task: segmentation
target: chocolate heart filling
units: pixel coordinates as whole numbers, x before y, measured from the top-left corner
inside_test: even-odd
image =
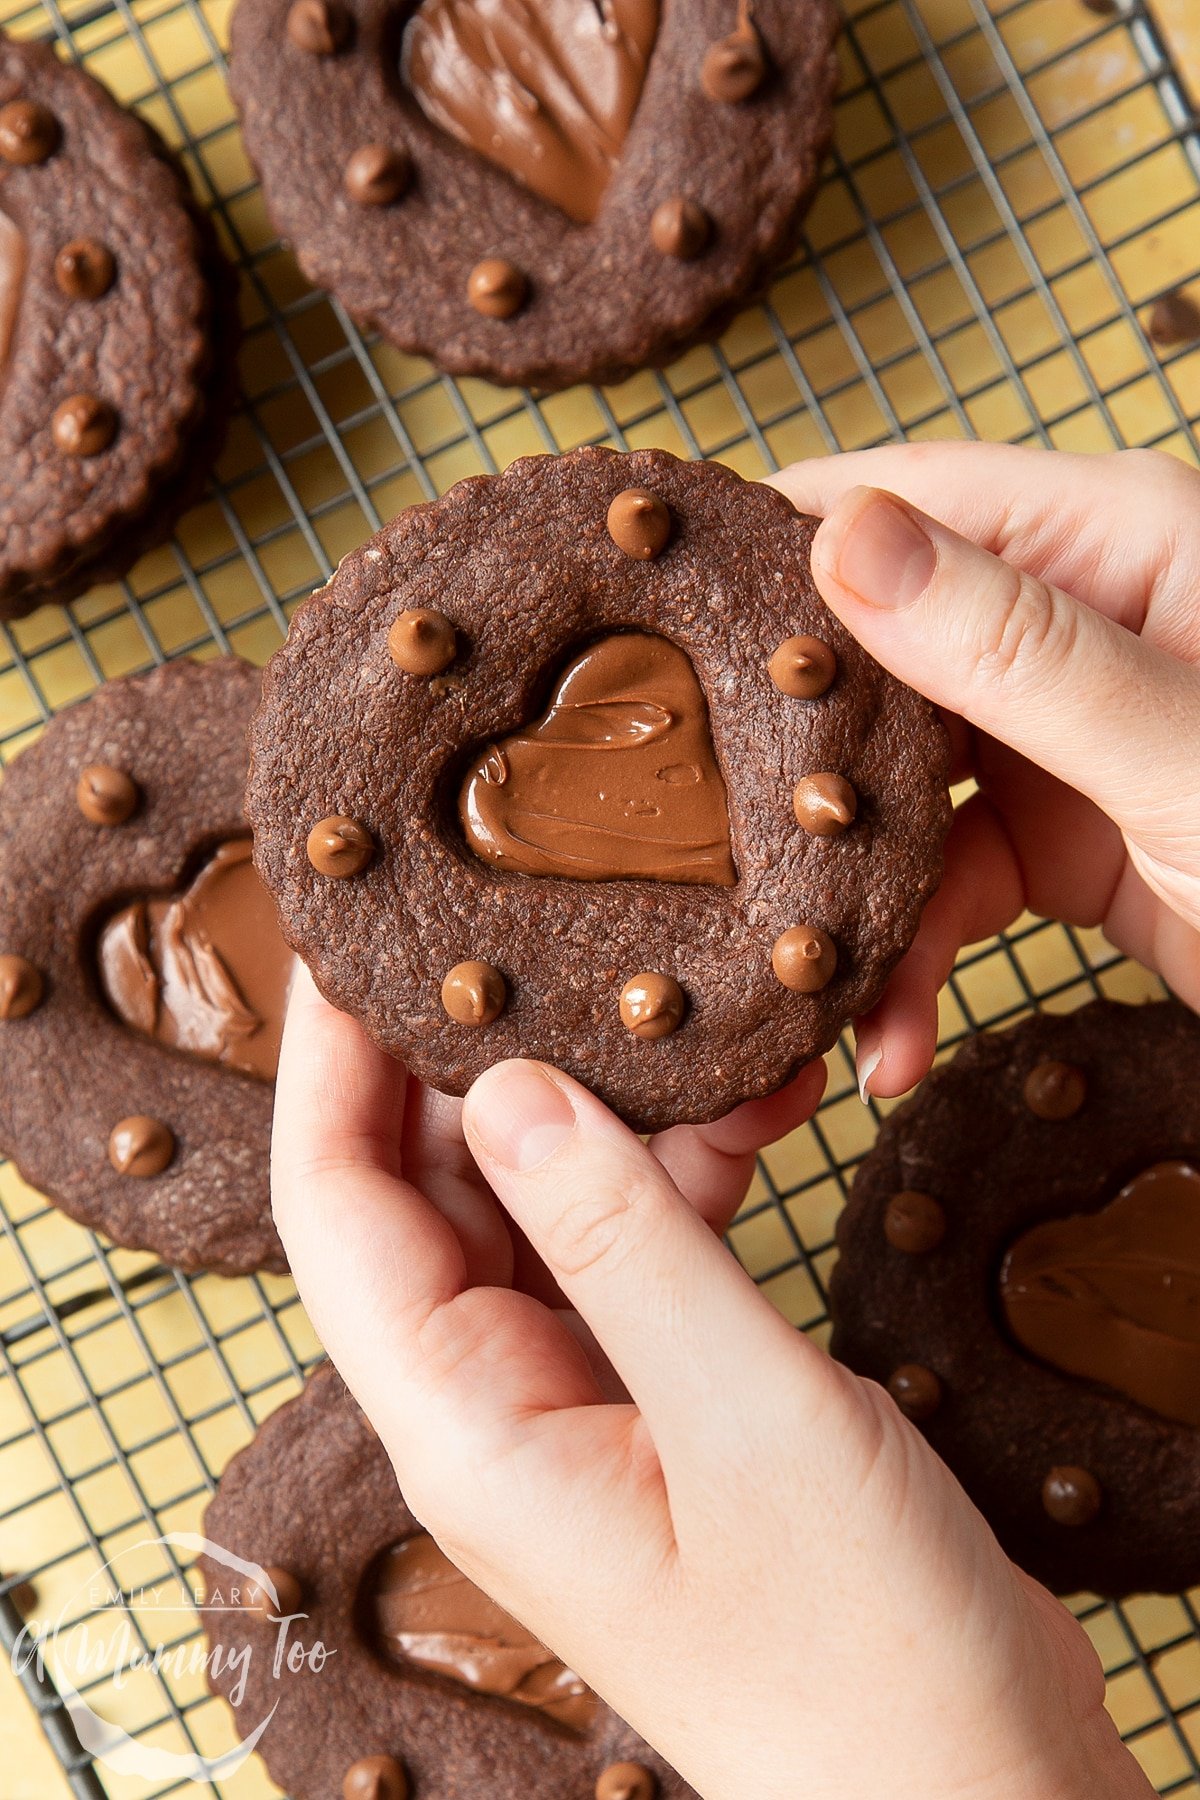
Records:
[[[475,1691],[498,1696],[535,1708],[575,1732],[587,1732],[594,1720],[597,1704],[594,1694],[549,1651],[456,1569],[427,1534],[421,1532],[394,1545],[379,1558],[370,1573],[366,1598],[375,1642],[388,1659],[446,1676]]]
[[[410,90],[431,121],[578,223],[595,219],[636,109],[658,28],[659,0],[424,0],[406,27],[402,48],[402,72]]]
[[[1051,1221],[1026,1232],[1008,1251],[1001,1270],[1000,1296],[1008,1326],[1020,1345],[1062,1372],[1106,1384],[1167,1419],[1200,1427],[1200,1170],[1185,1161],[1167,1161],[1150,1166],[1099,1212]]]
[[[642,632],[608,636],[573,659],[558,681],[549,707],[538,720],[493,744],[471,768],[460,792],[459,815],[469,846],[478,856],[510,872],[585,880],[637,878],[676,883],[727,886],[735,882],[725,790],[712,746],[706,701],[688,657],[668,640]]]
[[[5,374],[15,332],[27,259],[25,238],[17,224],[4,212],[0,210],[0,379]]]
[[[222,842],[180,895],[142,898],[122,907],[102,927],[95,950],[101,989],[117,1016],[131,1029],[190,1054],[269,1081],[275,1078],[285,1007],[295,962],[280,935],[274,905],[253,868],[249,838]]]

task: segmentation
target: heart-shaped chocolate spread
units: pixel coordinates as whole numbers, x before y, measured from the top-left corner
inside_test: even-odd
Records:
[[[470,771],[462,787],[458,809],[468,843],[478,856],[511,872],[585,880],[637,878],[697,885],[731,886],[735,881],[725,789],[713,750],[706,701],[688,657],[665,638],[644,633],[624,633],[605,638],[574,658],[557,682],[549,708],[534,723],[492,745]]]
[[[274,906],[253,868],[249,837],[221,843],[182,893],[135,900],[113,915],[100,931],[96,954],[101,987],[114,1012],[133,1030],[193,1055],[270,1081],[275,1078],[286,999],[295,963],[279,932]]]
[[[474,1691],[496,1695],[535,1709],[575,1732],[585,1733],[593,1723],[598,1706],[594,1694],[530,1633],[459,1572],[428,1534],[421,1532],[402,1540],[383,1555],[373,1573],[370,1599],[376,1642],[389,1658],[445,1676]]]
[[[577,222],[586,224],[596,217],[636,109],[658,29],[660,0],[423,0],[405,30],[402,59],[404,79],[429,119]]]
[[[17,224],[0,210],[0,382],[6,370],[14,337],[27,259],[25,238]]]
[[[1009,1250],[1000,1273],[1000,1293],[1007,1325],[1024,1349],[1063,1372],[1103,1383],[1168,1419],[1200,1427],[1200,1170],[1185,1161],[1156,1163],[1125,1186],[1110,1204],[1099,1212],[1050,1221],[1023,1234]]]

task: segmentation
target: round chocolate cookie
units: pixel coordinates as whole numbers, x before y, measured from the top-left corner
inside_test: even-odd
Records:
[[[830,0],[423,0],[240,0],[232,25],[232,89],[272,218],[308,276],[404,350],[424,352],[449,371],[552,389],[580,381],[612,382],[719,332],[738,305],[794,247],[831,132],[837,16]]]
[[[184,1268],[233,1273],[286,1267],[270,1211],[268,1160],[275,1066],[293,961],[279,935],[273,907],[253,868],[243,807],[247,726],[259,693],[259,672],[231,658],[204,664],[184,661],[112,683],[50,723],[38,741],[13,762],[0,787],[0,1150],[14,1158],[24,1178],[74,1218],[127,1247],[147,1249]]]
[[[211,1649],[223,1652],[210,1685],[229,1702],[245,1736],[274,1712],[257,1746],[274,1781],[300,1800],[469,1800],[692,1800],[693,1790],[559,1660],[456,1570],[408,1510],[378,1437],[332,1367],[325,1363],[312,1374],[303,1393],[273,1414],[227,1468],[204,1520],[204,1535],[229,1556],[198,1561],[208,1600],[202,1613]],[[278,1680],[271,1673],[276,1647],[285,1634],[288,1659]],[[234,1699],[241,1670],[245,1689]]]
[[[123,574],[139,555],[168,536],[179,514],[197,497],[222,440],[233,398],[237,328],[234,282],[206,219],[193,204],[180,167],[156,136],[82,70],[63,64],[49,47],[0,37],[0,617],[19,617],[48,600],[68,600],[96,582]]]
[[[840,1253],[831,1288],[834,1354],[853,1369],[884,1384],[954,1472],[1016,1562],[1058,1592],[1181,1591],[1200,1580],[1200,1019],[1173,1001],[1132,1007],[1098,1001],[1066,1016],[1037,1015],[1009,1030],[976,1036],[885,1122],[837,1227]]]
[[[777,492],[714,464],[682,462],[663,452],[584,451],[517,462],[503,476],[468,479],[436,503],[409,511],[344,561],[334,579],[297,612],[287,643],[270,665],[253,734],[249,809],[259,870],[279,905],[283,930],[327,996],[434,1087],[458,1094],[496,1060],[538,1056],[578,1076],[641,1130],[718,1117],[745,1098],[771,1092],[875,1001],[937,882],[948,811],[945,734],[928,704],[883,672],[822,605],[808,571],[813,527]]]

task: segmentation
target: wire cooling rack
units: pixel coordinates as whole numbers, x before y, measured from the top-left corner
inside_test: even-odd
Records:
[[[356,330],[336,302],[308,289],[271,231],[229,107],[224,76],[226,0],[0,0],[0,22],[17,35],[53,38],[177,144],[242,273],[247,399],[210,495],[129,581],[0,631],[0,756],[7,760],[55,712],[109,677],[176,655],[232,650],[261,662],[279,642],[291,607],[387,516],[515,455],[596,441],[720,457],[750,476],[793,458],[907,437],[978,436],[1080,449],[1156,444],[1193,459],[1200,404],[1200,347],[1156,351],[1143,323],[1154,297],[1200,276],[1200,142],[1183,75],[1162,32],[1175,9],[1186,28],[1194,0],[1114,0],[1110,14],[1078,0],[846,0],[837,142],[798,257],[714,347],[695,350],[664,374],[548,398],[447,379]],[[265,1415],[295,1390],[319,1349],[288,1279],[185,1278],[142,1256],[112,1250],[50,1209],[7,1167],[0,1171],[0,1638],[11,1647],[24,1616],[88,1618],[90,1577],[129,1543],[196,1527],[221,1467]],[[830,1055],[830,1092],[815,1122],[766,1156],[730,1239],[745,1265],[794,1324],[822,1338],[833,1226],[848,1178],[874,1135],[844,1047]],[[1108,1670],[1110,1707],[1160,1792],[1200,1794],[1200,1632],[1193,1597],[1076,1603]],[[942,999],[942,1046],[1040,1005],[1067,1008],[1096,992],[1141,998],[1154,984],[1092,935],[1025,918],[1010,934],[965,953]],[[11,1677],[0,1667],[0,1800],[48,1800],[61,1793],[126,1800],[173,1790],[95,1765],[74,1736],[50,1659],[19,1677],[55,1754],[46,1759]],[[81,1687],[93,1707],[148,1745],[213,1754],[233,1741],[227,1717],[196,1672],[145,1672],[120,1687],[101,1669]],[[207,1790],[227,1797],[275,1793],[255,1763]],[[197,1637],[195,1614],[184,1610],[170,1643],[187,1648]],[[133,1595],[124,1601],[134,1641],[152,1636]]]

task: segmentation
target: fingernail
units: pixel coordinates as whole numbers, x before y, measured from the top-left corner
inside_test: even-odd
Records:
[[[839,507],[831,518],[831,541],[822,542],[822,532],[814,542],[814,550],[838,583],[864,603],[892,610],[903,609],[920,598],[933,577],[937,556],[936,547],[917,517],[892,496],[875,490],[863,490],[857,498],[857,504],[845,508],[845,520],[838,516],[844,508]]]
[[[486,1075],[469,1108],[470,1132],[486,1155],[508,1169],[522,1173],[542,1163],[556,1151],[575,1127],[575,1115],[567,1094],[541,1065],[519,1061],[497,1066]]]
[[[882,1062],[882,1049],[879,1045],[869,1051],[865,1051],[863,1046],[859,1045],[856,1050],[856,1064],[859,1096],[862,1103],[867,1106],[871,1097],[869,1083]]]

